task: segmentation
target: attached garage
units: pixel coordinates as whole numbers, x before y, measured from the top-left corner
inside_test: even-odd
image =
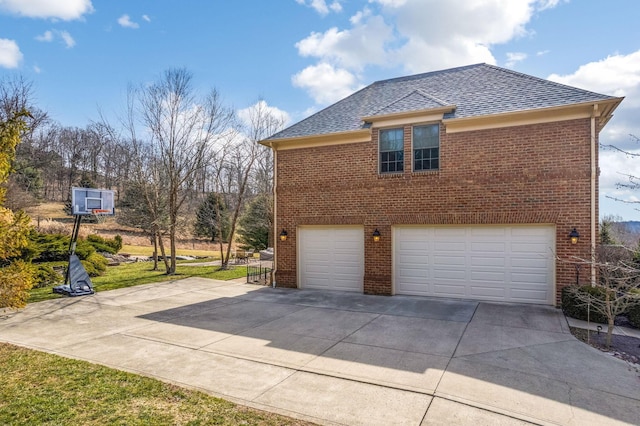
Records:
[[[334,227],[323,227],[299,227],[297,236],[298,240],[298,266],[299,276],[298,280],[301,288],[363,292],[364,262],[364,228],[340,226]]]
[[[394,228],[393,271],[395,294],[462,298],[524,303],[555,304],[554,278],[555,226],[403,226]]]

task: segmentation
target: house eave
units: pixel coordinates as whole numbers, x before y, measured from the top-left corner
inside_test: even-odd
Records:
[[[594,106],[597,106],[599,122],[598,131],[602,129],[611,118],[613,112],[624,98],[613,98],[604,100],[587,102],[532,110],[515,111],[497,114],[479,116],[447,119],[443,120],[447,133],[454,133],[534,124],[546,123],[592,117],[594,113]]]
[[[320,146],[367,142],[371,141],[371,132],[369,128],[347,131],[315,135],[302,136],[289,138],[273,139],[267,139],[258,142],[261,144],[270,147],[275,150],[284,150],[306,148]]]
[[[421,122],[442,121],[445,114],[455,111],[456,107],[454,104],[441,107],[417,110],[400,112],[395,113],[360,117],[364,123],[371,123],[371,127],[385,127],[417,123]]]

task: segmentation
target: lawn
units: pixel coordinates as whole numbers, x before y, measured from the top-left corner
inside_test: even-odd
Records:
[[[200,392],[188,390],[156,380],[82,361],[63,358],[55,355],[21,348],[12,345],[0,343],[0,363],[2,370],[0,377],[0,425],[105,425],[109,424],[134,425],[310,425],[310,423],[241,406]]]
[[[92,278],[93,288],[97,292],[157,282],[171,281],[191,277],[199,277],[223,280],[227,280],[246,277],[246,266],[234,266],[228,270],[219,270],[219,266],[189,266],[185,264],[177,264],[177,274],[169,276],[164,273],[164,265],[160,263],[160,271],[152,271],[153,262],[138,262],[108,267],[105,275]],[[52,287],[31,289],[28,303],[36,302],[61,297],[60,295],[52,293]]]

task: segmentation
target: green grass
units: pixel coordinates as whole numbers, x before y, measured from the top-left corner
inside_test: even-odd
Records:
[[[7,344],[0,343],[0,363],[2,370],[0,377],[0,424],[5,425],[238,425],[310,425],[306,422],[241,406],[200,392],[188,390],[152,379],[86,362],[63,358],[55,355],[26,349]]]
[[[169,276],[164,273],[164,264],[159,262],[160,271],[152,271],[153,262],[139,262],[129,264],[124,264],[107,268],[105,275],[92,278],[93,288],[97,292],[157,282],[171,281],[191,277],[199,277],[223,280],[227,280],[246,277],[246,266],[234,266],[228,270],[219,270],[219,266],[190,266],[177,264],[177,274]],[[55,298],[63,297],[52,292],[52,287],[45,287],[31,290],[28,303],[32,303]]]

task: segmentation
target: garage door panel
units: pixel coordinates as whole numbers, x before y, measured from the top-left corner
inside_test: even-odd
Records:
[[[300,287],[331,290],[362,291],[362,285],[364,272],[364,231],[362,227],[301,227],[298,231],[300,283]]]
[[[511,266],[514,268],[526,268],[530,270],[534,269],[538,269],[545,270],[549,267],[549,259],[541,256],[536,256],[532,257],[511,257]]]
[[[488,238],[497,238],[501,239],[505,236],[508,231],[506,228],[498,227],[470,227],[468,228],[461,228],[467,230],[472,237],[482,237],[483,240]]]
[[[466,261],[465,256],[443,255],[433,255],[434,261],[434,265],[442,265],[459,266],[463,266]]]
[[[551,226],[453,226],[394,227],[394,283],[396,293],[474,298],[485,300],[511,301],[552,304],[554,300],[553,284],[555,263],[553,255],[555,229]],[[422,251],[425,255],[420,255],[419,247],[425,247]]]
[[[448,280],[454,282],[461,280],[466,280],[466,271],[463,269],[433,269],[433,279],[441,279]]]
[[[484,256],[471,256],[469,262],[472,267],[484,268],[497,267],[505,267],[505,262],[504,253],[499,256],[490,256],[492,257]]]
[[[506,250],[506,244],[503,242],[477,241],[472,242],[470,247],[473,252],[483,252],[504,253]]]
[[[450,251],[455,252],[464,251],[466,247],[466,243],[463,241],[459,242],[451,241],[434,241],[433,246],[436,251]]]
[[[524,243],[511,243],[511,252],[518,253],[518,252],[531,253],[539,253],[544,254],[547,249],[548,251],[548,246],[543,242],[528,242]]]
[[[545,285],[546,287],[547,282],[547,278],[546,274],[539,274],[531,273],[527,274],[511,273],[511,282],[516,286],[521,283],[525,283],[531,286],[538,284]]]
[[[404,258],[407,265],[411,265],[413,264],[417,265],[421,265],[429,261],[429,256],[425,254],[418,254],[414,252],[405,255]]]
[[[505,289],[499,287],[477,286],[471,286],[471,296],[474,298],[485,298],[500,299],[504,299],[506,295],[505,294]]]

